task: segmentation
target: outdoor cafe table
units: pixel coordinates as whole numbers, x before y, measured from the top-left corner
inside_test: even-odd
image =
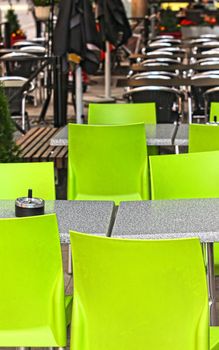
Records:
[[[212,58],[218,58],[219,60],[219,51],[218,53],[214,53],[208,54],[207,52],[203,51],[202,53],[196,54],[192,54],[191,52],[190,58],[192,57],[196,59],[209,58],[209,60]]]
[[[172,146],[174,143],[174,139],[177,127],[177,125],[175,124],[146,124],[145,126],[147,142],[147,145],[152,146]],[[59,131],[51,138],[50,143],[51,146],[67,146],[68,144],[68,129],[66,125],[64,128],[63,128]]]
[[[182,72],[191,70],[198,71],[218,70],[219,68],[219,64],[211,64],[213,65],[206,64],[200,65],[199,63],[189,64],[182,64],[181,63],[177,64],[164,66],[160,65],[150,65],[144,66],[140,64],[133,64],[130,66],[130,70],[134,72],[154,71],[168,71],[173,72],[177,70]],[[189,83],[189,79],[184,79],[186,80],[184,81],[188,80]]]
[[[179,146],[188,146],[189,140],[189,125],[187,124],[181,124],[179,125],[178,125],[176,133],[174,140],[175,149],[175,153],[178,154],[179,152]]]
[[[207,261],[207,275],[209,288],[210,314],[211,325],[216,325],[217,321],[216,312],[215,284],[214,271],[213,242],[219,242],[219,198],[215,199],[167,200],[145,201],[122,202],[119,206],[111,236],[114,237],[134,239],[173,239],[189,237],[199,237],[201,241],[206,249]]]
[[[112,221],[114,214],[114,202],[110,201],[76,201],[58,200],[53,201],[45,201],[45,214],[56,213],[58,221],[59,228],[60,238],[61,243],[70,243],[69,230],[73,230],[81,232],[105,236],[109,235],[111,229]],[[10,218],[15,217],[15,202],[11,200],[0,200],[0,218]]]
[[[168,86],[172,87],[187,86],[193,86],[200,87],[205,86],[209,87],[214,86],[219,86],[219,77],[218,79],[212,78],[206,79],[198,78],[200,79],[183,78],[179,78],[175,77],[177,78],[165,79],[154,78],[130,79],[125,79],[120,82],[120,85],[133,87],[152,86]],[[219,70],[219,65],[218,68]]]

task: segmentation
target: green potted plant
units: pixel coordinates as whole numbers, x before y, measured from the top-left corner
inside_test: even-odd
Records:
[[[51,6],[51,1],[49,0],[33,0],[35,15],[38,20],[44,21],[48,20],[50,14]]]
[[[21,28],[18,18],[18,17],[14,9],[12,7],[10,8],[9,8],[5,16],[6,21],[8,22],[10,26],[11,44],[12,45],[17,41],[21,40],[26,39],[26,35],[25,34]]]
[[[9,111],[7,98],[4,92],[4,88],[0,85],[0,162],[3,163],[7,163],[19,161],[19,149],[14,140],[14,129],[15,129],[11,119]]]

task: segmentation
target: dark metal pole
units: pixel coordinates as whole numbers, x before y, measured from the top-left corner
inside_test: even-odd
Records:
[[[149,38],[150,28],[150,20],[148,15],[147,14],[144,18],[144,43],[145,47],[147,46]]]
[[[67,107],[68,85],[68,70],[66,66],[64,70],[63,59],[60,55],[55,58],[55,62],[53,66],[53,85],[54,93],[53,97],[54,115],[54,127],[58,127],[66,125],[67,121]],[[53,53],[54,43],[54,10],[55,2],[54,0],[50,0],[51,8],[51,13],[49,27],[49,40],[50,44],[51,54]]]
[[[11,39],[10,28],[10,24],[9,22],[5,22],[4,25],[4,38],[5,46],[6,48],[10,48],[11,46]]]
[[[36,20],[36,37],[41,37],[42,31],[42,22],[36,19],[35,22]]]
[[[63,74],[62,67],[62,58],[58,55],[55,60],[54,69],[54,122],[54,126],[56,127],[60,127],[66,125],[66,105],[67,107],[66,98],[66,76],[67,75]]]

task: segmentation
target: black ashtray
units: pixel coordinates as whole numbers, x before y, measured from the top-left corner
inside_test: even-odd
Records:
[[[32,191],[28,191],[28,197],[21,197],[16,199],[15,204],[15,216],[18,217],[34,216],[39,215],[43,215],[44,213],[44,209],[45,205],[44,204],[44,200],[39,198],[32,198]]]

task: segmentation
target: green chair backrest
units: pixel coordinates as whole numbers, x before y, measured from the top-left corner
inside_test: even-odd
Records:
[[[213,125],[205,124],[190,124],[189,127],[189,152],[199,152],[208,151],[219,150],[219,127],[217,124]]]
[[[74,290],[71,338],[71,349],[90,350],[102,349],[107,350],[140,350],[144,349],[169,350],[208,350],[208,297],[204,265],[200,243],[198,239],[163,240],[130,240],[99,237],[70,231],[74,274]]]
[[[117,104],[89,104],[88,115],[88,124],[94,124],[105,125],[122,124],[141,123],[141,122],[149,124],[156,124],[156,107],[155,103],[135,103],[121,104],[115,103]]]
[[[210,116],[209,121],[212,122],[219,122],[219,102],[211,102],[210,105]]]
[[[150,157],[151,191],[152,199],[171,199],[194,198],[215,198],[219,197],[219,188],[218,184],[219,174],[219,151],[213,151],[211,152],[206,152],[172,155],[154,156]]]
[[[206,124],[189,124],[189,152],[202,152],[219,150],[219,126],[216,124],[212,125]],[[203,185],[206,191],[204,195],[206,197],[214,196],[218,196],[217,186],[211,181],[218,181],[217,178],[218,170],[215,170],[216,172],[213,179],[209,178]],[[217,242],[214,246],[214,260],[215,274],[219,276],[219,245]],[[202,173],[197,176],[197,184],[200,180],[201,178],[201,184],[203,180],[202,177]],[[196,195],[196,197],[204,196],[203,195],[200,188]],[[196,188],[197,185],[194,179],[194,187]],[[206,171],[207,169],[203,170],[208,178]],[[214,172],[214,165],[211,171]],[[215,163],[215,169],[218,167]],[[191,193],[194,194],[194,188]]]
[[[112,126],[88,125],[69,124],[68,133],[69,146],[68,147],[68,199],[93,200],[113,200],[117,203],[123,200],[140,200],[149,198],[148,169],[148,165],[145,128],[144,124],[139,124]]]
[[[64,283],[62,265],[62,260],[59,235],[56,214],[54,214],[22,218],[0,219],[0,274],[1,278],[0,299],[0,345],[4,347],[16,347],[25,346],[32,347],[65,346],[66,342],[65,308],[64,301]]]
[[[55,189],[54,170],[54,166],[53,162],[42,162],[38,163],[33,162],[31,163],[0,163],[0,199],[13,199],[20,197],[27,196],[28,189],[33,189],[33,196],[49,200],[55,199]]]

